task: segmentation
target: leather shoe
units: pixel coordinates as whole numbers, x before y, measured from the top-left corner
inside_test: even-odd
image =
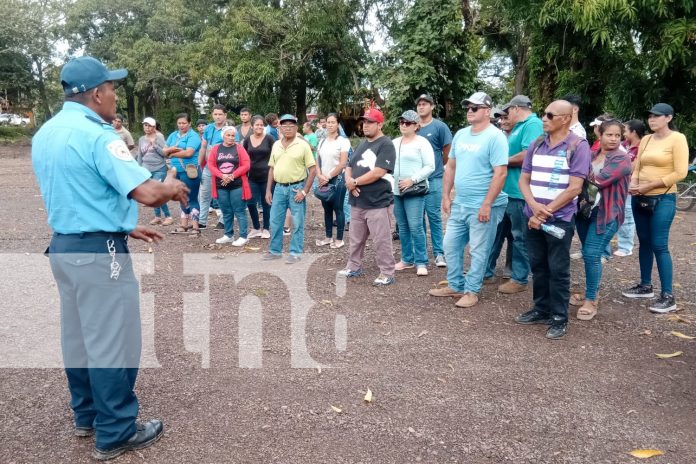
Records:
[[[515,318],[515,322],[522,324],[528,325],[535,324],[543,324],[550,325],[551,321],[550,317],[538,311],[538,310],[533,309],[525,313],[519,315]]]
[[[567,332],[567,322],[554,322],[548,329],[546,334],[546,338],[551,339],[558,339],[564,336]]]
[[[163,435],[163,423],[159,420],[151,420],[144,423],[136,422],[136,432],[129,440],[122,444],[114,447],[103,450],[96,447],[91,454],[93,458],[100,461],[104,461],[112,459],[128,451],[146,448],[156,442]]]

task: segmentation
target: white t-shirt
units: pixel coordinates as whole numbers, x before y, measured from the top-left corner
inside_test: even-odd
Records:
[[[349,152],[351,145],[349,140],[343,136],[339,136],[337,139],[333,140],[326,138],[321,141],[318,146],[317,156],[320,158],[321,168],[321,174],[328,176],[340,162],[340,152]]]
[[[580,122],[574,124],[569,127],[569,130],[574,133],[579,137],[583,139],[587,139],[586,131]]]

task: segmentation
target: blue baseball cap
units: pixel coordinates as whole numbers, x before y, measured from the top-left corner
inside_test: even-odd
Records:
[[[75,95],[92,89],[107,81],[116,81],[124,79],[129,73],[126,69],[109,70],[101,61],[89,56],[84,56],[73,59],[64,65],[60,75],[61,81],[65,95]]]
[[[294,123],[297,123],[297,118],[293,115],[289,114],[285,114],[280,117],[279,122],[280,123],[282,124],[284,122],[290,121]]]

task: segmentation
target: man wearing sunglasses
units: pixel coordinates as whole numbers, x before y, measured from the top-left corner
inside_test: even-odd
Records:
[[[467,111],[467,121],[472,125],[457,132],[452,142],[452,146],[443,181],[442,209],[449,217],[444,238],[444,249],[448,267],[447,279],[448,287],[430,290],[429,295],[439,297],[458,297],[457,307],[471,307],[477,304],[490,252],[495,236],[497,227],[504,214],[508,195],[501,191],[507,174],[508,154],[508,144],[505,135],[490,122],[493,101],[485,92],[477,92],[462,102]],[[471,261],[469,272],[463,277],[464,251],[468,243],[470,247]],[[454,186],[456,193],[454,203],[450,193]]]
[[[525,213],[528,218],[527,247],[533,277],[533,308],[515,319],[519,324],[544,324],[549,326],[545,337],[556,340],[566,335],[570,292],[570,247],[573,235],[577,205],[576,199],[589,172],[591,155],[588,142],[570,131],[573,109],[569,102],[557,99],[548,106],[542,116],[543,129],[546,134],[543,140],[530,145],[523,163],[519,186],[526,202]],[[566,231],[562,239],[543,232],[540,227],[546,222]]]
[[[526,241],[527,219],[523,211],[525,205],[524,198],[519,188],[519,180],[522,166],[528,147],[543,133],[542,122],[532,111],[532,102],[526,95],[516,95],[502,109],[513,128],[508,139],[509,148],[508,173],[503,189],[508,196],[508,202],[504,218],[499,226],[487,268],[486,277],[494,279],[496,264],[506,236],[511,233],[513,237],[512,246],[511,279],[497,288],[500,293],[511,294],[525,291],[527,287],[529,270],[529,260],[526,248]]]

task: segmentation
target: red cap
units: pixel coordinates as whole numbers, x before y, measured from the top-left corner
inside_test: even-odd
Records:
[[[384,123],[384,117],[383,113],[375,108],[369,108],[359,119],[364,119],[371,122]]]

